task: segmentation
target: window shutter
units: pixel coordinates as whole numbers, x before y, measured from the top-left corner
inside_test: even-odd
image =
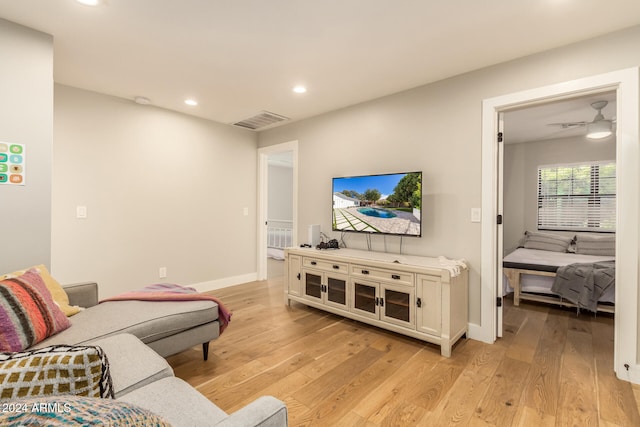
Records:
[[[616,178],[615,161],[564,165],[542,166],[538,168],[538,229],[557,230],[615,232],[616,218]]]

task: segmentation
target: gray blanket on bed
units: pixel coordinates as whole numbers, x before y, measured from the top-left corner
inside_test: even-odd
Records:
[[[597,303],[600,298],[607,289],[615,284],[615,261],[604,261],[595,263],[581,263],[571,264],[564,266],[558,268],[551,290],[555,293],[580,307],[588,309],[595,312],[597,309]]]

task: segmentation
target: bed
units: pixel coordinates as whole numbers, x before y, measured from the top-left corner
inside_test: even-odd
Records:
[[[572,307],[578,307],[573,303],[552,291],[558,268],[577,264],[598,263],[593,265],[602,265],[609,262],[615,261],[614,250],[614,236],[583,236],[572,238],[557,245],[550,246],[546,243],[542,244],[527,242],[527,237],[545,234],[528,232],[524,246],[518,248],[503,258],[503,266],[504,280],[503,295],[514,293],[514,305],[518,306],[522,300],[534,301]],[[597,301],[597,311],[613,313],[615,300],[615,285],[608,286]],[[576,250],[576,244],[580,253],[568,252]],[[580,241],[585,242],[580,248]]]

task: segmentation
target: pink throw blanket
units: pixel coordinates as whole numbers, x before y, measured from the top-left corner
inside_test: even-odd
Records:
[[[220,334],[224,331],[230,322],[232,314],[219,299],[213,296],[202,294],[193,288],[174,284],[153,284],[138,290],[128,292],[101,300],[100,303],[111,301],[140,300],[145,301],[180,301],[209,300],[215,302],[218,306],[218,310],[220,325]]]

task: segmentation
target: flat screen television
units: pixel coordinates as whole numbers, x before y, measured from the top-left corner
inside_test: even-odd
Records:
[[[421,237],[422,205],[422,172],[399,173],[370,175],[332,178],[332,230],[335,231]]]

